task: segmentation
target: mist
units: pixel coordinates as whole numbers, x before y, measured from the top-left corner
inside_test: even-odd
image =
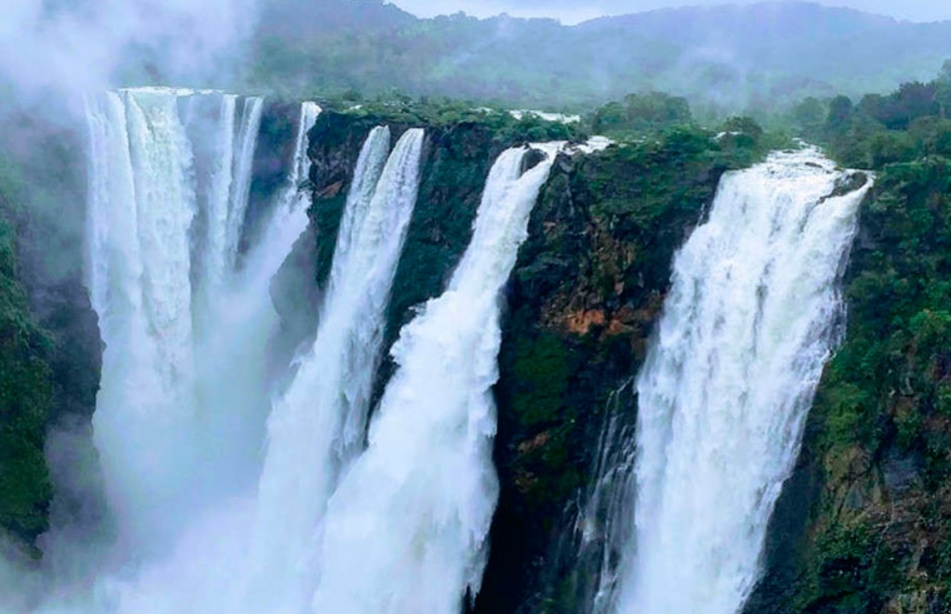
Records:
[[[414,614],[415,593],[438,583],[438,614],[511,614],[476,601],[486,575],[489,594],[516,602],[549,580],[540,569],[570,548],[590,466],[593,408],[635,374],[667,290],[669,263],[650,260],[661,246],[671,252],[713,200],[720,174],[749,168],[807,138],[840,164],[879,171],[951,154],[951,13],[942,2],[800,2],[457,2],[358,0],[5,0],[0,28],[0,303],[20,354],[9,369],[37,393],[0,406],[0,442],[22,458],[0,460],[0,495],[22,496],[0,520],[0,614],[348,614],[359,601],[372,611]],[[511,570],[504,538],[533,540],[514,556]],[[578,287],[554,284],[567,270],[584,278]],[[532,216],[532,205],[547,199],[546,219]]]
[[[40,98],[67,97],[73,104],[76,96],[122,85],[145,84],[158,80],[189,85],[201,84],[223,86],[234,82],[243,52],[242,45],[253,32],[256,21],[256,6],[254,0],[205,0],[197,3],[180,0],[158,0],[129,3],[116,0],[77,0],[73,1],[13,0],[5,5],[4,21],[0,26],[0,70],[20,101],[38,102]]]
[[[53,363],[53,381],[72,383],[55,385],[44,450],[55,492],[49,512],[50,530],[36,542],[44,558],[3,536],[0,566],[0,608],[5,612],[99,612],[103,601],[114,601],[115,584],[122,575],[131,573],[134,559],[115,557],[115,544],[121,533],[119,519],[108,503],[100,446],[94,445],[91,418],[96,403],[104,322],[97,322],[91,306],[87,202],[91,178],[88,108],[105,91],[123,87],[162,84],[236,89],[248,58],[248,44],[257,22],[257,6],[253,0],[211,0],[204,2],[169,0],[130,2],[111,0],[13,0],[5,3],[0,26],[0,166],[11,170],[0,185],[5,218],[16,230],[20,277],[35,317],[51,337],[56,353],[70,357]],[[181,516],[198,501],[196,494],[173,513]],[[219,342],[207,341],[204,352],[227,352]]]
[[[567,24],[576,24],[588,19],[675,8],[689,5],[695,7],[717,7],[726,4],[719,0],[693,0],[688,3],[666,0],[606,0],[587,2],[582,6],[575,2],[554,2],[539,0],[509,0],[437,2],[430,0],[397,0],[394,4],[419,16],[447,15],[460,11],[482,18],[494,16],[504,13],[518,17],[556,18]],[[951,7],[931,0],[913,0],[898,4],[885,0],[824,0],[821,4],[832,7],[843,7],[915,21],[924,22],[951,19]],[[756,4],[763,0],[746,0],[729,4]]]

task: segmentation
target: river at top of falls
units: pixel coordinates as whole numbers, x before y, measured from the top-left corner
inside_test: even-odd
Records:
[[[855,231],[857,210],[871,184],[841,195],[835,190],[852,172],[838,170],[814,148],[797,151],[772,154],[764,164],[724,175],[707,222],[697,228],[675,258],[671,288],[658,327],[637,381],[638,405],[634,500],[623,507],[628,523],[634,523],[633,538],[624,547],[616,601],[601,603],[597,610],[629,614],[736,614],[756,582],[768,522],[783,483],[795,464],[807,415],[824,366],[832,353],[843,309],[838,285]]]

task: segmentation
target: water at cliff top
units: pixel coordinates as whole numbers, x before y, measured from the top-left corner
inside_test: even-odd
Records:
[[[825,363],[831,355],[842,307],[837,287],[855,230],[857,209],[871,183],[844,195],[833,196],[838,181],[848,176],[813,149],[773,154],[764,164],[723,176],[708,222],[697,228],[674,260],[672,285],[656,335],[637,381],[638,405],[635,500],[627,505],[628,522],[634,523],[635,538],[626,546],[617,602],[603,609],[623,614],[735,614],[749,595],[756,580],[768,522],[783,483],[795,463],[806,417]]]

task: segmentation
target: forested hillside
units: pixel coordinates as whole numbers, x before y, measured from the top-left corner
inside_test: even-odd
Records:
[[[803,2],[675,9],[600,19],[570,27],[551,20],[498,17],[481,21],[463,14],[421,20],[381,0],[319,1],[304,5],[290,0],[273,0],[265,8],[255,42],[253,85],[300,93],[327,88],[373,95],[393,89],[413,96],[432,95],[558,108],[591,105],[633,92],[656,90],[687,96],[701,110],[771,109],[791,104],[803,97],[888,91],[903,81],[931,79],[951,52],[951,23],[915,24],[847,9],[829,8]]]

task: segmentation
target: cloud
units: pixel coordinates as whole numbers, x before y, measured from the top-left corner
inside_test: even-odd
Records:
[[[426,16],[463,11],[476,16],[485,17],[505,12],[515,16],[534,17],[555,17],[566,23],[575,23],[598,16],[631,13],[688,5],[713,6],[727,4],[728,0],[597,0],[581,3],[574,0],[396,0],[395,4],[415,14]],[[931,21],[951,18],[951,4],[942,0],[906,0],[898,4],[892,0],[822,0],[818,3],[830,6],[842,6],[917,21]],[[738,4],[750,4],[757,0],[739,0]]]
[[[4,0],[3,17],[0,21],[0,77],[11,83],[18,94],[27,97],[47,96],[57,93],[69,96],[117,85],[126,80],[148,74],[180,79],[213,81],[229,75],[223,59],[234,56],[252,32],[256,19],[255,0],[57,0]]]

